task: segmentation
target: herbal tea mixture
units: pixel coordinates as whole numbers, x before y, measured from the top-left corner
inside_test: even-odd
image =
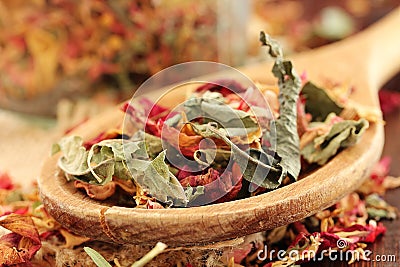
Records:
[[[352,88],[327,82],[322,88],[309,81],[305,74],[298,77],[289,61],[283,60],[281,48],[263,32],[260,41],[269,48],[269,53],[275,60],[273,74],[278,80],[278,86],[258,84],[256,88],[242,86],[238,81],[226,79],[197,86],[188,97],[179,111],[144,98],[140,99],[141,107],[127,103],[121,108],[132,125],[143,125],[142,129],[132,132],[123,132],[118,124],[89,141],[77,136],[65,137],[52,147],[55,154],[61,151],[58,166],[72,184],[91,198],[101,201],[113,201],[118,205],[145,209],[180,208],[230,201],[268,192],[299,179],[310,170],[327,162],[342,149],[355,144],[371,122],[379,121],[379,112],[368,110],[346,99]],[[333,206],[306,219],[272,230],[205,247],[168,248],[160,242],[153,248],[146,246],[109,244],[78,236],[65,229],[49,215],[40,201],[37,190],[30,193],[22,192],[6,173],[0,174],[0,266],[95,266],[167,266],[288,266],[311,259],[315,255],[324,254],[327,249],[362,252],[367,243],[371,243],[386,230],[379,220],[396,218],[398,212],[381,198],[386,189],[400,186],[400,178],[387,177],[389,160],[384,158],[358,192],[350,194]],[[284,250],[307,254],[309,258],[292,258],[262,257],[265,246]],[[338,240],[345,240],[347,245],[338,247]],[[264,98],[270,108],[265,108]],[[352,261],[366,258],[351,258]]]
[[[84,140],[77,136],[67,136],[53,147],[53,152],[63,152],[57,164],[65,174],[66,179],[73,182],[75,187],[84,190],[89,197],[99,200],[111,199],[119,205],[148,209],[174,207],[186,207],[217,203],[248,197],[270,191],[297,180],[301,170],[306,171],[310,166],[323,165],[341,149],[355,144],[368,127],[369,121],[377,118],[362,112],[362,108],[345,101],[347,90],[336,85],[328,89],[322,89],[311,82],[303,75],[301,79],[295,72],[290,61],[284,60],[280,46],[268,36],[261,32],[261,43],[269,48],[269,53],[275,60],[272,72],[278,80],[278,86],[268,86],[258,83],[258,88],[244,87],[238,81],[226,79],[199,85],[183,103],[183,108],[178,112],[172,107],[163,106],[143,97],[139,102],[141,106],[126,104],[123,108],[133,125],[143,125],[142,129],[130,134],[114,127],[92,140]]]

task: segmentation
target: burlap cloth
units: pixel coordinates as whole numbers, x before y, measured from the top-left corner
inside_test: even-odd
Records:
[[[81,100],[74,103],[64,100],[59,102],[57,109],[57,118],[43,117],[34,116],[0,109],[0,172],[6,172],[12,177],[15,182],[20,184],[25,188],[31,186],[40,173],[43,162],[50,154],[52,144],[56,142],[65,132],[66,130],[95,115],[100,111],[109,108],[115,108],[111,104],[101,103],[101,104],[88,100]]]

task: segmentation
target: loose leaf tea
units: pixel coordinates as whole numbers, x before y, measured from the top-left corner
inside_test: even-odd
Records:
[[[273,189],[279,186],[282,180],[286,176],[286,172],[282,170],[282,166],[279,165],[279,163],[275,163],[275,160],[268,156],[255,158],[248,153],[242,150],[231,141],[227,136],[222,133],[212,125],[208,125],[202,129],[194,124],[192,126],[196,132],[204,137],[208,138],[212,137],[221,139],[228,145],[230,146],[232,152],[232,156],[235,161],[240,167],[243,173],[243,178],[259,186],[269,189]],[[258,153],[266,155],[265,152],[258,151],[260,152]]]
[[[95,264],[99,267],[112,267],[111,264],[110,264],[105,260],[103,256],[93,249],[89,247],[84,247],[84,251],[88,254]]]
[[[326,117],[331,113],[339,114],[343,111],[343,107],[339,106],[336,102],[332,100],[324,89],[320,88],[311,82],[307,82],[303,87],[301,91],[302,95],[306,98],[305,107],[306,112],[311,114],[313,121],[325,121]]]
[[[278,44],[262,31],[260,37],[261,43],[269,47],[269,54],[276,59],[272,71],[274,76],[278,78],[278,82],[280,91],[279,96],[279,119],[271,122],[271,129],[276,129],[276,140],[271,142],[276,142],[277,155],[281,158],[281,164],[284,170],[293,180],[297,180],[301,168],[300,163],[299,140],[297,132],[297,104],[298,96],[300,91],[301,83],[300,79],[294,70],[291,62],[283,60],[282,50]]]
[[[338,119],[336,115],[331,114],[324,123],[311,123],[309,133],[312,133],[314,127],[320,133],[324,131],[320,127],[327,129],[327,133],[319,134],[317,133],[310,143],[305,144],[301,151],[302,156],[310,163],[317,163],[321,165],[325,164],[331,157],[335,155],[340,148],[351,146],[357,143],[364,131],[368,128],[369,124],[367,120],[361,119],[357,121],[349,120],[340,120],[332,124],[333,121]]]
[[[38,232],[31,217],[17,214],[11,214],[0,217],[0,227],[3,227],[11,232],[0,237],[0,266],[9,265],[29,262],[34,255],[41,247],[41,243]]]
[[[188,200],[182,186],[177,179],[169,170],[168,166],[165,162],[165,151],[162,151],[155,159],[150,162],[145,160],[140,160],[134,159],[128,163],[131,170],[135,170],[137,172],[132,175],[138,184],[149,192],[161,202],[177,206],[185,206],[188,204]]]
[[[227,79],[210,82],[193,89],[182,104],[175,107],[164,106],[142,97],[135,105],[125,104],[123,108],[132,129],[143,128],[137,131],[124,133],[124,139],[110,135],[99,135],[109,139],[96,138],[85,142],[79,137],[66,137],[53,147],[54,152],[63,151],[58,163],[68,180],[74,180],[74,187],[84,191],[91,198],[99,200],[113,199],[119,205],[141,208],[155,208],[186,207],[218,203],[267,192],[282,186],[284,179],[287,183],[296,181],[301,170],[301,156],[308,163],[324,164],[341,149],[355,144],[368,126],[368,122],[363,119],[356,121],[339,118],[342,107],[334,102],[325,91],[309,82],[302,89],[302,99],[299,99],[301,82],[290,61],[284,60],[281,46],[262,31],[260,37],[261,44],[268,47],[268,54],[275,59],[272,72],[277,79],[277,89],[259,84],[260,89],[251,86],[245,87],[236,81]],[[272,111],[266,110],[268,106],[274,107]],[[325,122],[314,122],[326,118]]]

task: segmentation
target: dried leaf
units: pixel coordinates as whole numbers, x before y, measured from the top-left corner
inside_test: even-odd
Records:
[[[111,181],[114,175],[121,179],[130,179],[130,175],[129,171],[125,165],[125,153],[130,154],[134,153],[138,156],[147,157],[144,141],[130,142],[120,139],[116,139],[104,140],[99,143],[92,145],[89,151],[86,151],[81,138],[77,136],[71,136],[61,139],[59,143],[53,146],[53,151],[62,151],[63,153],[58,162],[58,166],[65,172],[67,179],[72,176],[78,179],[89,182],[101,184],[103,185]]]
[[[260,40],[262,44],[269,47],[269,55],[276,59],[272,71],[275,77],[278,78],[278,84],[280,89],[278,99],[280,104],[279,113],[279,118],[275,121],[271,121],[271,129],[277,131],[270,136],[272,137],[276,136],[276,140],[271,140],[274,149],[276,146],[276,152],[281,160],[279,163],[282,169],[282,173],[281,178],[276,182],[280,183],[287,173],[292,180],[296,180],[300,172],[300,162],[299,139],[297,132],[297,102],[301,85],[301,81],[293,68],[291,61],[284,61],[282,50],[278,43],[263,32],[260,32]]]
[[[65,244],[61,247],[71,249],[77,246],[81,245],[86,242],[90,240],[90,238],[82,236],[76,235],[70,232],[63,228],[60,228],[59,230],[60,234],[64,237],[65,241]]]
[[[89,247],[84,247],[84,251],[88,254],[95,264],[99,267],[112,267],[111,264],[108,263],[102,255],[93,249]]]
[[[98,200],[104,200],[110,197],[115,193],[116,185],[112,180],[104,185],[92,184],[90,184],[79,180],[75,180],[74,183],[74,187],[78,189],[84,189],[89,197]]]
[[[133,158],[127,162],[130,169],[137,173],[133,173],[133,177],[137,183],[146,191],[153,196],[157,198],[157,200],[170,205],[181,206],[185,206],[188,204],[188,200],[186,196],[183,188],[177,179],[169,170],[168,166],[165,162],[166,151],[162,151],[155,159],[151,161],[136,159]]]
[[[243,174],[243,178],[261,187],[272,189],[278,187],[283,178],[282,173],[283,175],[282,167],[274,162],[271,162],[271,157],[260,151],[259,152],[258,158],[254,158],[248,153],[242,150],[237,146],[220,130],[216,128],[216,125],[211,124],[203,125],[191,124],[194,130],[199,134],[205,138],[217,138],[223,140],[231,149],[232,157],[239,166]]]
[[[326,117],[332,112],[338,115],[342,112],[343,108],[336,103],[331,98],[324,89],[318,87],[314,84],[308,81],[303,87],[301,91],[302,95],[306,98],[305,107],[306,112],[312,114],[312,121],[325,121]]]
[[[210,92],[208,91],[200,97],[192,97],[185,102],[185,110],[187,118],[190,121],[197,118],[204,118],[208,121],[213,121],[218,123],[227,131],[229,136],[245,136],[249,133],[258,131],[259,127],[257,122],[250,113],[240,110],[234,109],[225,103],[223,95],[217,92]]]
[[[391,206],[382,198],[377,194],[372,194],[367,196],[365,200],[366,204],[366,209],[368,213],[369,218],[371,218],[375,220],[381,220],[382,218],[389,219],[396,219],[397,217],[397,210],[395,207]]]
[[[38,232],[31,217],[23,215],[13,214],[0,217],[0,226],[12,232],[1,237],[0,238],[0,265],[10,265],[28,262],[41,247],[41,243]]]
[[[340,148],[347,147],[351,146],[357,143],[359,139],[368,127],[369,125],[368,121],[364,119],[361,119],[357,121],[349,120],[345,120],[334,123],[330,130],[327,134],[314,138],[313,142],[310,143],[304,147],[301,151],[301,155],[310,163],[317,163],[321,165],[325,164],[331,157],[335,155]],[[325,123],[329,123],[330,117],[329,115]]]
[[[143,267],[158,255],[164,251],[167,247],[167,245],[161,242],[158,242],[152,250],[150,251],[139,260],[130,266],[133,267]]]

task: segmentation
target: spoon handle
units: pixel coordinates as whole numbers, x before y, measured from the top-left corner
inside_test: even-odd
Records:
[[[362,64],[366,64],[366,72],[365,72],[370,80],[371,89],[379,90],[382,85],[391,77],[395,75],[400,69],[400,37],[399,33],[400,21],[400,6],[379,21],[359,34],[353,37],[348,39],[346,46],[356,54],[356,60]]]
[[[341,41],[297,54],[288,56],[294,62],[294,66],[298,73],[306,72],[308,79],[323,85],[325,80],[337,81],[351,85],[356,89],[350,96],[360,104],[373,107],[379,107],[379,101],[377,96],[377,92],[386,81],[400,70],[400,35],[398,34],[400,23],[400,6],[386,16],[365,30],[353,36]],[[272,63],[265,61],[260,63],[243,67],[240,70],[251,78],[256,81],[273,81],[273,77],[268,73]]]

